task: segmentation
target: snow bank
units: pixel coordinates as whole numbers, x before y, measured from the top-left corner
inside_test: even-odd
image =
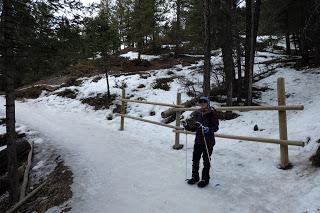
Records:
[[[130,51],[129,52],[124,54],[120,55],[120,57],[128,58],[129,60],[133,60],[138,59],[138,52]],[[141,54],[141,59],[149,61],[160,58],[160,56],[151,55],[147,55]]]

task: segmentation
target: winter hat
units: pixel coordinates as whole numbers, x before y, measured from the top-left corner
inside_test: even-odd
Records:
[[[210,105],[210,101],[208,97],[207,96],[203,96],[199,98],[199,103],[201,100],[207,102],[209,107]]]

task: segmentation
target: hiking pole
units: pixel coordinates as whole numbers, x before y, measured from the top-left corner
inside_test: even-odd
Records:
[[[207,142],[205,137],[204,130],[203,126],[201,126],[202,130],[202,133],[204,140],[207,153],[207,154],[209,161],[210,167],[211,165],[211,157],[210,157],[207,145]]]
[[[202,131],[202,135],[204,140],[207,153],[207,154],[209,161],[211,167],[211,157],[210,157],[207,145],[207,143],[204,132],[204,128],[203,125],[199,122],[195,122],[198,124],[199,124]]]
[[[188,153],[187,155],[188,149],[187,151],[188,147],[187,132],[185,133],[186,137],[186,146],[185,144],[186,153],[185,168],[186,172],[185,173],[185,181],[186,181],[190,180],[188,178],[188,170],[187,166],[188,160]],[[184,127],[185,132],[186,130],[185,125],[186,127],[186,123],[185,121],[181,121],[181,123]]]
[[[208,157],[209,161],[209,164],[211,168],[211,157],[210,157],[207,145],[207,140],[206,142],[204,131],[203,125],[201,126],[202,128],[202,133],[204,140],[205,144]],[[211,170],[211,177],[212,175],[212,168]]]
[[[187,147],[188,149],[187,142],[187,133],[185,134],[186,136],[186,147],[185,145],[186,149],[186,170],[185,181],[189,180],[188,179],[187,174],[188,176],[187,163],[188,163],[187,158],[188,157],[187,154]]]

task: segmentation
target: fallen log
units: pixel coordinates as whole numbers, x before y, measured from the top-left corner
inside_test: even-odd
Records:
[[[26,160],[28,156],[30,148],[30,146],[29,142],[25,139],[17,139],[16,146],[17,154],[17,158],[18,162],[22,162]],[[0,151],[0,175],[4,175],[7,171],[7,163],[8,165],[7,156],[7,149],[5,149]]]
[[[20,200],[19,198],[20,202],[25,196],[28,182],[29,178],[29,172],[31,167],[32,159],[33,147],[33,143],[34,142],[30,143],[30,148],[31,146],[29,153],[27,163],[26,169],[25,169],[22,183],[21,188],[20,195]]]
[[[160,121],[163,123],[168,124],[174,121],[175,121],[176,117],[176,115],[174,114],[166,118],[164,118]]]
[[[38,193],[46,183],[45,181],[44,183],[43,183],[34,190],[21,200],[17,203],[11,208],[4,213],[11,213],[16,212],[17,209],[21,206],[28,200]]]
[[[171,116],[175,116],[176,115],[176,111],[173,110],[176,108],[169,108],[169,109],[162,112],[161,115],[162,118],[167,118]],[[187,107],[191,107],[195,105],[197,103],[198,99],[197,98],[193,98],[195,99],[192,99],[181,104],[182,105],[184,105],[187,109]]]
[[[277,66],[273,67],[265,71],[260,73],[253,76],[253,83],[255,83],[274,74],[276,72],[276,68],[277,69],[281,66]]]

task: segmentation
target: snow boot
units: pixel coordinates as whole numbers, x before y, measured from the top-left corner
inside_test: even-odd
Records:
[[[198,178],[194,177],[190,178],[192,179],[188,179],[187,183],[190,185],[192,185],[198,182],[199,180],[199,176]]]
[[[203,188],[209,184],[209,180],[201,180],[198,184],[199,189],[200,188]]]

